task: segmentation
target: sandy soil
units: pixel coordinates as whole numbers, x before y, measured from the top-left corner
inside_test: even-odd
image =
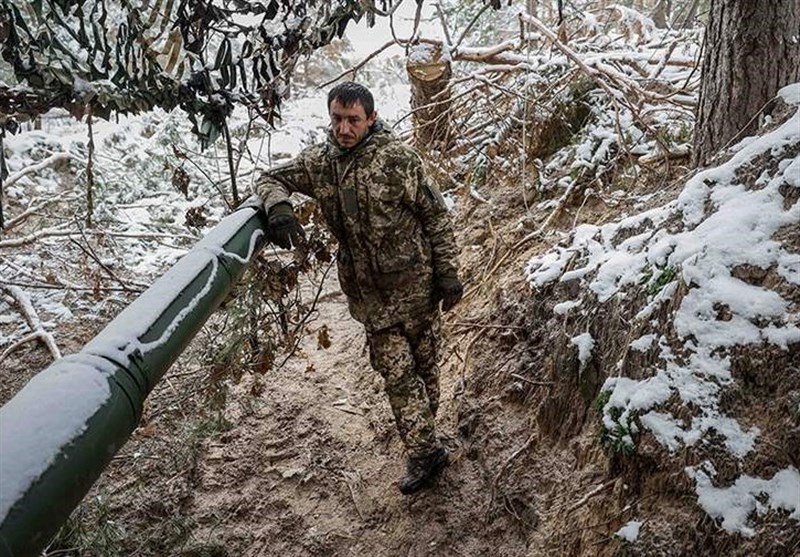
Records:
[[[454,395],[459,387],[456,358],[451,357],[442,372],[442,406],[438,419],[440,435],[452,451],[452,463],[432,489],[408,498],[398,493],[397,482],[404,472],[405,457],[383,389],[382,379],[370,368],[362,326],[349,317],[343,295],[333,293],[319,307],[320,313],[296,358],[265,378],[266,389],[248,409],[229,404],[226,417],[237,426],[207,444],[207,451],[200,461],[198,479],[189,513],[199,526],[192,536],[202,548],[224,548],[226,555],[258,556],[263,555],[486,555],[509,556],[526,555],[526,536],[509,519],[489,517],[490,479],[476,448],[465,452],[465,440],[456,430],[458,412],[464,406]],[[320,348],[314,329],[328,328],[332,346]],[[236,387],[245,392],[249,387],[247,379]],[[329,287],[336,292],[335,278]]]

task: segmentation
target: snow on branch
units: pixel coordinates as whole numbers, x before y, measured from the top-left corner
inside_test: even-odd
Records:
[[[67,152],[60,152],[49,156],[36,164],[26,167],[19,171],[9,175],[2,185],[6,188],[11,186],[25,176],[38,172],[46,168],[54,166],[59,162],[68,160],[73,156]]]
[[[38,339],[42,341],[52,355],[54,360],[58,360],[62,357],[61,353],[52,334],[45,330],[34,307],[26,293],[20,288],[16,286],[5,284],[0,285],[0,286],[8,292],[24,316],[32,332],[14,343],[5,350],[0,356],[0,362],[6,359],[11,353],[24,344],[30,341]]]

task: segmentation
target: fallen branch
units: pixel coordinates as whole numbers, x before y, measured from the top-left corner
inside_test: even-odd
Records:
[[[642,126],[652,134],[654,139],[662,148],[665,152],[669,152],[669,147],[665,145],[650,125],[643,121],[638,111],[626,98],[623,94],[612,89],[601,76],[610,79],[610,76],[598,69],[594,69],[588,66],[573,50],[562,43],[556,35],[537,19],[529,15],[520,13],[519,15],[520,19],[534,26],[548,38],[552,42],[554,46],[560,50],[571,60],[607,94],[611,101],[615,104],[622,105],[629,109],[634,119],[638,121]]]
[[[45,168],[52,166],[61,161],[68,160],[73,156],[67,152],[62,152],[60,153],[56,153],[33,165],[24,168],[16,173],[9,175],[7,179],[4,182],[4,187],[9,187],[25,176],[39,171]]]
[[[114,273],[108,266],[104,264],[91,247],[89,242],[85,235],[83,230],[80,231],[86,246],[82,244],[74,238],[68,238],[71,243],[75,245],[85,254],[93,260],[114,280],[125,290],[130,291],[131,287]],[[132,281],[132,283],[139,287],[148,287],[146,285]]]
[[[59,201],[67,202],[74,201],[75,197],[65,197],[64,195],[60,195],[49,198],[37,205],[34,205],[35,199],[31,203],[28,208],[18,215],[6,222],[3,232],[6,233],[32,215],[37,213],[54,202]]]
[[[41,230],[27,236],[0,241],[0,249],[5,248],[18,247],[29,244],[48,237],[80,236],[80,232],[72,230],[66,230],[58,228],[50,228]],[[192,236],[180,234],[150,233],[130,233],[96,230],[86,230],[85,234],[113,237],[148,239],[181,239],[194,242],[198,239]]]
[[[8,285],[1,286],[11,295],[23,314],[32,332],[25,340],[26,342],[35,338],[40,338],[49,350],[55,360],[60,359],[62,356],[60,351],[56,344],[52,334],[44,330],[38,315],[29,298],[22,289],[16,286]],[[0,357],[0,361],[7,356],[7,352],[16,346],[12,346]]]
[[[25,344],[33,340],[41,339],[44,340],[40,331],[36,331],[28,334],[15,342],[0,354],[0,364],[12,353]]]
[[[52,284],[46,283],[40,284],[4,281],[0,281],[0,286],[15,286],[34,289],[55,290],[69,290],[77,292],[118,292],[141,293],[145,289],[114,287],[95,287],[75,285],[71,283],[66,283],[61,279],[56,279],[62,284]]]

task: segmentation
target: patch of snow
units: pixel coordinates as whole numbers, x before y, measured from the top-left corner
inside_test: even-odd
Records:
[[[426,43],[420,43],[411,47],[408,52],[407,62],[410,64],[424,64],[433,62],[436,50],[434,45]]]
[[[687,435],[685,429],[676,420],[672,415],[655,411],[651,411],[641,416],[640,421],[643,426],[652,432],[658,441],[672,452],[678,450],[681,446],[681,442],[690,445],[693,443],[687,442]]]
[[[614,535],[620,538],[632,543],[638,539],[641,527],[643,523],[642,521],[629,521],[626,525],[619,529]]]
[[[770,510],[787,511],[791,518],[800,521],[800,474],[795,467],[790,466],[778,472],[769,480],[742,475],[731,486],[722,488],[714,487],[711,477],[702,467],[687,467],[686,472],[696,483],[696,490],[699,505],[712,517],[721,521],[721,527],[730,533],[738,533],[746,537],[753,537],[755,533],[749,519],[754,513],[761,517]]]
[[[645,352],[650,349],[653,343],[657,338],[657,334],[650,334],[644,335],[633,341],[628,345],[631,349],[636,351]]]
[[[795,83],[786,86],[782,88],[778,91],[777,96],[781,97],[786,103],[794,105],[800,105],[800,83]]]
[[[571,338],[570,342],[578,348],[578,357],[580,365],[580,372],[584,369],[591,357],[592,350],[594,346],[594,340],[589,332]]]
[[[565,315],[571,310],[575,308],[580,306],[582,302],[581,300],[570,300],[554,305],[553,312],[558,315]]]

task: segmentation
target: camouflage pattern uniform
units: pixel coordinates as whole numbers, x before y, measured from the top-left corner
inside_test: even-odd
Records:
[[[399,431],[411,456],[424,455],[436,447],[434,419],[439,397],[437,357],[438,353],[439,312],[434,290],[435,277],[456,275],[458,252],[443,199],[424,171],[420,156],[378,121],[368,135],[352,149],[340,149],[331,136],[327,142],[307,148],[289,163],[268,170],[259,179],[255,187],[267,210],[279,203],[287,202],[291,193],[299,192],[317,200],[327,225],[338,242],[337,265],[341,287],[347,298],[351,315],[365,325],[372,365],[382,376]]]

